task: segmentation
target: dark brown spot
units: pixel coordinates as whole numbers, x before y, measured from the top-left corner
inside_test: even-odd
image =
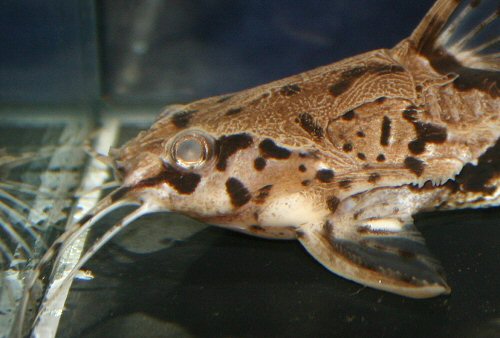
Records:
[[[240,207],[244,205],[249,202],[251,198],[251,194],[241,181],[231,176],[226,182],[226,189],[230,197],[232,205],[236,207]]]
[[[343,71],[341,75],[342,78],[358,78],[365,74],[368,70],[368,68],[364,66],[358,66],[347,70]]]
[[[256,204],[263,204],[269,195],[273,185],[266,185],[258,190],[256,193],[254,200]]]
[[[339,181],[339,187],[343,189],[347,189],[350,188],[352,181],[348,179],[344,179],[344,180]]]
[[[185,111],[181,111],[176,113],[172,116],[172,123],[178,128],[186,128],[189,124],[190,121],[192,117],[197,111],[198,110],[189,110]]]
[[[334,227],[332,222],[328,221],[326,221],[323,225],[323,230],[325,234],[326,234],[328,238],[332,238],[331,237],[333,234]]]
[[[344,152],[351,152],[353,149],[353,145],[351,143],[348,143],[344,144],[342,148]]]
[[[259,225],[250,225],[249,227],[252,232],[265,232],[265,228]]]
[[[425,165],[423,161],[413,157],[406,157],[404,161],[404,163],[405,167],[411,171],[418,177],[420,177],[424,171]]]
[[[331,86],[329,90],[333,96],[338,96],[347,91],[358,78],[364,75],[367,71],[367,67],[362,66],[360,67],[355,67],[345,71],[341,73],[339,81]]]
[[[285,96],[291,96],[296,94],[300,92],[301,90],[300,86],[299,86],[296,84],[290,84],[292,85],[287,85],[283,86],[280,90],[280,94],[281,94]]]
[[[372,173],[369,175],[368,182],[373,183],[375,183],[381,179],[381,178],[380,174],[376,173]]]
[[[385,115],[382,122],[381,133],[380,144],[384,146],[385,146],[389,145],[389,141],[391,133],[391,124],[392,122],[390,118],[386,116]]]
[[[300,172],[306,172],[307,170],[306,166],[304,164],[300,164],[298,168]]]
[[[347,112],[341,116],[342,119],[346,121],[349,121],[354,119],[356,114],[354,110],[351,110]]]
[[[385,155],[383,154],[379,154],[376,159],[378,162],[384,162],[386,159]]]
[[[358,153],[357,156],[360,160],[366,160],[366,155],[363,153]]]
[[[240,150],[245,149],[252,145],[253,141],[252,137],[248,134],[244,133],[225,136],[223,136],[218,139],[216,143],[216,147],[218,148],[218,154],[219,154],[217,162],[216,167],[219,171],[223,171],[226,169],[227,163],[228,158]]]
[[[456,181],[460,184],[460,188],[465,191],[480,192],[486,194],[493,194],[498,187],[496,187],[490,182],[493,178],[500,177],[500,139],[498,139],[493,147],[488,148],[484,154],[480,156],[476,165],[469,163],[465,165],[460,173],[456,178]]]
[[[356,231],[361,234],[365,234],[370,233],[370,229],[371,230],[368,226],[360,226],[356,228]]]
[[[259,171],[263,170],[265,167],[267,163],[267,162],[264,158],[260,157],[257,157],[254,161],[254,168]]]
[[[416,109],[407,107],[409,108],[405,109],[402,114],[404,119],[412,123],[417,121],[417,118],[418,112]]]
[[[453,81],[453,87],[459,91],[468,91],[472,89],[476,89],[484,92],[490,95],[494,98],[498,98],[500,95],[500,78],[497,71],[481,69],[469,68],[465,66],[451,54],[442,48],[436,48],[434,44],[427,42],[434,41],[434,39],[423,39],[424,45],[419,48],[428,59],[434,69],[441,74],[446,75],[451,74],[458,75]]]
[[[167,166],[167,170],[164,173],[165,177],[164,178],[167,183],[175,189],[178,193],[183,194],[190,194],[194,192],[199,183],[201,179],[200,175],[193,173],[184,173],[177,170],[171,166]]]
[[[341,80],[331,86],[330,85],[329,91],[331,95],[335,96],[339,96],[350,88],[352,84],[353,80],[351,79],[343,79],[345,80]]]
[[[417,134],[417,139],[421,140],[427,143],[437,143],[439,144],[445,142],[447,138],[447,130],[445,127],[429,123],[415,122],[415,126]]]
[[[334,173],[332,170],[328,169],[321,169],[317,171],[316,174],[315,178],[321,182],[326,183],[331,183],[334,177]]]
[[[336,196],[332,196],[328,198],[326,202],[327,204],[328,209],[333,213],[336,211],[340,202],[340,201]]]
[[[269,139],[265,139],[259,144],[259,148],[264,158],[287,159],[291,156],[291,151],[285,148],[276,145],[273,140]]]
[[[135,187],[148,187],[157,185],[164,182],[168,184],[173,188],[180,194],[189,194],[193,193],[201,180],[201,176],[195,173],[189,172],[185,172],[177,169],[171,165],[167,163],[164,164],[164,169],[161,173],[156,176],[145,179],[139,182]]]
[[[411,152],[413,154],[417,154],[415,155],[422,154],[425,150],[426,143],[421,140],[413,140],[415,141],[411,141],[408,145],[408,148]]]
[[[313,136],[318,138],[322,138],[324,133],[323,129],[314,119],[309,113],[303,113],[299,114],[299,123],[302,128],[308,133]]]
[[[420,154],[424,152],[426,147],[426,143],[435,143],[439,144],[445,142],[447,138],[447,129],[441,126],[429,123],[415,122],[411,122],[414,124],[417,135],[417,138],[409,143],[408,146],[409,150],[414,154]]]
[[[304,186],[308,186],[312,183],[311,180],[305,180],[300,183]]]
[[[358,131],[356,134],[358,137],[363,138],[366,136],[364,132],[362,131]]]
[[[235,115],[241,112],[242,112],[243,108],[239,107],[237,108],[232,108],[228,110],[225,114],[227,116]]]
[[[384,103],[387,99],[386,97],[381,97],[377,99],[374,101],[380,104]]]

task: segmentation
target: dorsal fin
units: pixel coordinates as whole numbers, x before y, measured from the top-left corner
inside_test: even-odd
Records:
[[[495,97],[500,96],[499,88],[500,84],[500,5],[498,0],[438,0],[430,10],[412,34],[409,39],[418,52],[428,58],[433,67],[441,73],[454,73],[459,75],[458,85],[465,89],[476,88],[488,92]]]
[[[414,31],[410,37],[410,40],[414,42],[418,51],[426,50],[434,45],[444,28],[450,17],[459,5],[459,1],[447,0],[438,0],[428,12]]]

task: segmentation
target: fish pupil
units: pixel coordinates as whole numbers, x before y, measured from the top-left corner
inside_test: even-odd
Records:
[[[204,149],[202,144],[198,141],[194,139],[186,140],[180,142],[177,146],[176,153],[175,155],[178,161],[181,161],[187,164],[196,164],[204,159]]]

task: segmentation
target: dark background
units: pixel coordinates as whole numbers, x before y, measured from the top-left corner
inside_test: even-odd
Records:
[[[48,2],[33,0],[4,0],[0,5],[0,103],[72,104],[76,102],[86,104],[102,97],[115,103],[160,104],[182,102],[217,94],[239,90],[323,65],[362,52],[378,48],[389,48],[410,34],[433,1],[358,0],[354,1],[326,0],[254,0],[250,1],[228,0],[190,0],[140,1],[126,0],[104,1],[55,0]],[[135,80],[124,89],[120,84],[125,68],[130,65],[131,55],[139,55]],[[145,46],[146,50],[135,54],[131,51]]]

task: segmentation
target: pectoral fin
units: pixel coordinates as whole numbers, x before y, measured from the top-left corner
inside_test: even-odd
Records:
[[[333,216],[324,223],[306,226],[299,231],[298,238],[307,250],[311,254],[325,267],[336,274],[367,286],[413,298],[426,298],[449,293],[450,289],[446,283],[439,265],[430,255],[419,233],[411,222],[405,222],[397,218],[382,218],[365,220],[348,224],[342,222],[341,218],[337,222]]]

